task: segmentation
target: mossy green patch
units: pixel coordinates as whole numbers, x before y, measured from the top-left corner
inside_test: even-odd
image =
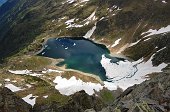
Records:
[[[37,85],[35,86],[41,86],[39,87],[44,86],[50,86],[50,84],[44,80],[40,78],[33,76],[24,76],[26,77],[25,80],[26,83],[33,83]]]
[[[36,99],[36,103],[37,105],[50,104],[53,102],[58,102],[59,105],[63,105],[67,103],[69,99],[69,96],[65,96],[59,93],[60,92],[53,87],[51,86],[45,86],[41,85],[41,86],[39,85],[37,86],[35,86],[30,88],[23,91],[20,91],[16,94],[20,96],[20,97],[24,97],[28,95],[28,94],[32,94],[38,96],[37,101]],[[46,98],[44,98],[44,96],[49,96]]]
[[[46,66],[50,64],[51,62],[49,59],[37,56],[30,56],[27,55],[23,56],[18,56],[10,58],[10,59],[7,63],[7,64],[9,67],[9,69],[16,70],[26,70],[24,69],[33,70],[37,70],[42,69]]]
[[[100,92],[100,96],[105,103],[108,104],[114,102],[115,98],[112,92],[108,90],[103,90],[101,91]]]

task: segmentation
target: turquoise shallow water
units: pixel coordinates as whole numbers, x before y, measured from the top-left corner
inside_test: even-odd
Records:
[[[100,62],[103,54],[109,58],[113,60],[110,60],[114,63],[115,63],[121,60],[121,61],[125,59],[114,57],[109,56],[110,52],[104,45],[95,43],[93,41],[86,39],[82,37],[76,37],[72,38],[70,37],[66,37],[64,38],[52,38],[48,40],[44,46],[44,49],[37,55],[41,56],[48,57],[56,59],[64,59],[64,61],[57,64],[55,65],[60,66],[66,65],[67,68],[72,69],[78,70],[86,73],[90,73],[99,76],[102,80],[106,80],[107,78],[105,75],[105,70],[102,66]]]

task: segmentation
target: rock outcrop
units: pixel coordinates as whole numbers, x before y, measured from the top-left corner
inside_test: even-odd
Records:
[[[49,104],[40,104],[42,105],[36,104],[33,108],[33,112],[41,112],[39,111],[44,112],[83,112],[87,109],[91,109],[92,107],[95,111],[99,111],[103,109],[101,108],[104,108],[105,104],[104,106],[103,100],[102,102],[101,99],[93,95],[94,96],[89,96],[85,91],[82,91],[78,92],[71,96],[71,97],[67,104],[63,105],[60,105],[56,102],[52,102]]]
[[[153,74],[156,75],[156,76],[150,80],[144,82],[138,85],[135,85],[131,87],[126,90],[118,97],[114,103],[114,106],[111,107],[114,109],[120,109],[121,111],[122,112],[138,112],[142,111],[155,112],[169,112],[170,110],[170,74],[160,73],[158,74]]]
[[[14,93],[10,90],[6,88],[0,88],[0,112],[30,112],[32,108],[32,106],[28,104]]]

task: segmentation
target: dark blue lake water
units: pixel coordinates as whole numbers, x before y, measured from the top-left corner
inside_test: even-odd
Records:
[[[104,45],[95,43],[93,41],[86,39],[82,37],[76,37],[72,38],[70,37],[66,37],[64,38],[52,38],[48,40],[44,46],[44,49],[37,55],[41,56],[48,57],[56,59],[64,59],[64,61],[57,64],[55,65],[60,66],[66,65],[67,68],[72,69],[78,70],[83,72],[88,73],[94,74],[98,76],[103,80],[106,80],[107,78],[105,75],[105,70],[102,66],[100,62],[103,54],[109,58],[113,60],[111,61],[115,63],[117,62],[125,59],[113,57],[109,56],[110,52]]]
[[[0,0],[0,6],[4,4],[4,3],[8,1],[6,0]]]

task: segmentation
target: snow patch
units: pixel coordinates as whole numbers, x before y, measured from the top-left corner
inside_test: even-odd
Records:
[[[42,71],[42,73],[52,73],[53,72],[58,73],[62,73],[64,71],[57,70],[49,69],[45,71]]]
[[[96,24],[94,27],[85,34],[84,38],[90,38],[93,34],[96,28]]]
[[[14,80],[11,82],[15,83],[18,81]]]
[[[116,90],[117,90],[118,86],[115,84],[111,82],[104,81],[104,87],[111,91]]]
[[[42,97],[46,99],[47,97],[48,99],[48,95]]]
[[[95,16],[96,12],[96,9],[89,17],[84,20],[84,22],[87,22],[83,25],[87,25],[91,22],[97,20],[97,17]]]
[[[114,47],[118,45],[121,40],[121,38],[119,38],[119,39],[115,41],[113,45],[110,47]]]
[[[76,28],[83,27],[83,25],[79,25],[75,23],[74,23],[76,19],[74,18],[69,20],[68,20],[64,23],[68,26],[65,28],[69,29],[67,28]]]
[[[10,82],[10,79],[3,79],[7,82]]]
[[[147,41],[151,39],[152,38],[148,38],[143,41]]]
[[[141,39],[133,43],[129,44],[129,46],[127,47],[131,47],[137,44],[141,41]]]
[[[116,63],[112,63],[111,60],[111,59],[105,57],[105,55],[102,55],[102,59],[101,62],[102,68],[103,66],[106,72],[106,76],[113,81],[117,81],[120,80],[125,77],[132,77],[137,70],[133,65],[134,64],[130,62],[125,60],[126,61],[120,61]]]
[[[38,96],[34,96],[31,94],[27,95],[26,97],[22,98],[24,101],[33,106],[35,105],[36,99]]]
[[[27,84],[25,85],[29,88],[33,87],[31,86],[33,85]]]
[[[32,76],[36,76],[38,77],[44,74],[32,73],[28,75]]]
[[[162,27],[162,28],[160,28],[159,30],[153,30],[153,29],[150,29],[147,32],[143,32],[142,35],[145,35],[144,38],[149,36],[152,36],[152,35],[162,34],[162,33],[167,33],[167,32],[170,32],[170,25],[168,25],[167,27]],[[146,35],[145,34],[146,34]]]
[[[105,17],[101,17],[99,21],[103,20]]]
[[[8,70],[10,73],[20,75],[26,75],[35,76],[39,77],[40,76],[44,74],[32,73],[31,70],[18,70],[14,71],[12,70]]]
[[[157,53],[167,48],[165,47],[163,47],[163,48],[157,51]]]
[[[32,70],[18,70],[14,71],[12,70],[8,70],[10,73],[20,75],[27,75],[34,76],[38,77],[44,75],[46,73],[56,72],[57,73],[61,73],[64,71],[55,70],[51,69],[47,69],[49,70],[42,71],[42,75],[41,73],[33,73]]]
[[[22,88],[16,86],[12,84],[5,84],[5,88],[6,87],[12,91],[12,92],[16,92],[24,89],[20,89]]]
[[[163,1],[161,2],[166,4],[167,2],[165,0],[161,0]]]
[[[102,84],[97,84],[89,82],[83,82],[83,81],[79,79],[78,81],[75,76],[74,76],[67,80],[66,78],[62,78],[61,76],[57,76],[53,82],[57,84],[55,87],[58,91],[59,90],[60,93],[64,95],[71,95],[79,91],[84,90],[87,94],[92,95],[96,92],[94,91],[99,91],[103,89],[104,88],[100,85]]]
[[[12,70],[8,70],[10,73],[20,75],[26,74],[30,74],[32,72],[29,70],[18,70],[14,71]]]
[[[119,62],[119,65],[116,66],[115,64],[110,62],[110,59],[106,58],[103,54],[102,58],[101,63],[104,68],[105,68],[106,72],[106,76],[113,79],[111,79],[112,83],[108,82],[104,82],[106,88],[108,88],[110,90],[116,90],[118,86],[124,90],[131,86],[133,86],[135,84],[139,84],[148,79],[149,78],[145,76],[148,74],[149,74],[157,72],[162,72],[160,71],[168,65],[164,63],[163,63],[156,67],[153,66],[151,61],[153,57],[155,54],[146,62],[145,63],[143,59],[130,63],[131,62]]]
[[[77,0],[69,0],[65,1],[68,2],[70,4],[74,2],[77,2]],[[88,2],[90,0],[79,0],[79,3]]]
[[[71,4],[72,3],[76,0],[67,0],[67,2]]]

